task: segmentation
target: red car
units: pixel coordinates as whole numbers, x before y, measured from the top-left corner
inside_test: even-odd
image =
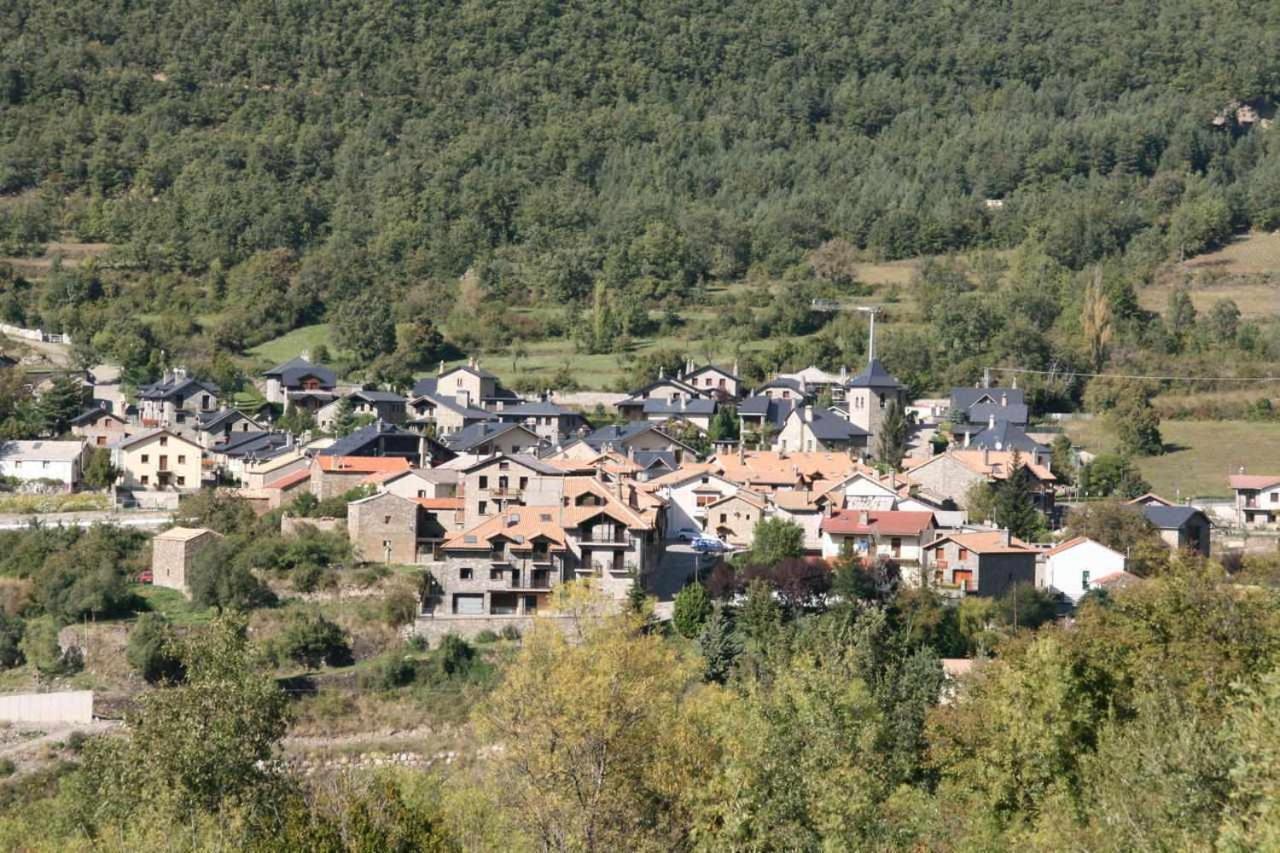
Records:
[[[146,569],[138,573],[136,580],[138,583],[145,584],[149,584],[153,583],[153,573],[151,569]]]

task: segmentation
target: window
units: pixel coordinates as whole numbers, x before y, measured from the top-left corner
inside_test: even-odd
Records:
[[[503,570],[499,568],[494,568],[490,570],[490,580],[501,580],[503,572]]]
[[[879,406],[882,410],[886,405],[886,397],[883,395],[877,395],[879,403]]]
[[[479,476],[479,489],[488,489],[488,480],[487,476]]]
[[[894,558],[899,558],[901,555],[902,540],[898,537],[893,537],[890,541],[891,553]]]
[[[149,475],[142,475],[140,479],[143,486],[150,484],[149,483]]]
[[[384,515],[384,525],[388,525],[391,523],[392,517],[391,515]]]
[[[185,486],[185,476],[177,476],[176,481],[178,486]]]
[[[1280,492],[1272,492],[1270,495],[1270,502],[1274,504],[1280,502]]]
[[[161,436],[159,440],[159,446],[163,447],[167,446],[167,436]]]
[[[427,498],[428,496],[426,490],[420,489],[417,494],[417,498]]]
[[[723,523],[727,523],[727,513],[721,513],[720,516],[720,521],[723,525]]]
[[[179,455],[177,458],[178,464],[186,464],[186,455]]]
[[[967,548],[962,547],[958,549],[957,559],[960,561],[964,561],[968,559],[969,553]]]
[[[705,507],[713,503],[719,499],[719,495],[715,494],[698,494],[696,497],[696,506],[700,508]]]
[[[509,470],[510,463],[506,461],[499,462],[499,470],[504,471]]]
[[[149,464],[149,454],[141,454],[141,464]]]
[[[483,515],[487,514],[487,501],[480,501],[478,504],[478,514]]]
[[[528,487],[528,477],[520,477],[518,482],[519,486],[519,489],[524,490]]]
[[[473,580],[473,570],[469,567],[464,567],[459,569],[459,576],[460,580]]]
[[[1087,570],[1082,572],[1081,581],[1082,589],[1088,590],[1089,588],[1091,572]]]

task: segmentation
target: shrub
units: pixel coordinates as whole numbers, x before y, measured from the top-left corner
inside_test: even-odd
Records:
[[[58,628],[51,618],[45,617],[27,623],[26,630],[19,646],[27,662],[36,669],[37,673],[44,677],[73,674],[83,668],[83,655],[77,647],[70,647],[64,651],[59,644],[58,635]]]
[[[16,765],[11,759],[5,758],[0,758],[0,776],[9,777],[16,771]]]
[[[495,642],[498,640],[498,635],[494,632],[490,630],[484,630],[479,632],[475,635],[474,640],[477,644],[487,644]]]
[[[389,591],[383,602],[383,616],[388,625],[393,628],[398,628],[411,623],[417,618],[420,609],[418,596],[411,591],[402,587],[398,587]]]
[[[473,665],[475,654],[474,648],[462,638],[450,632],[442,639],[439,648],[434,655],[433,662],[436,674],[445,678],[450,678],[467,674]]]
[[[21,618],[0,613],[0,668],[7,669],[19,666],[25,661],[20,646],[25,630],[25,624]]]
[[[418,634],[412,634],[407,641],[407,645],[413,650],[419,652],[426,651],[429,647],[429,642],[426,636]]]
[[[674,602],[673,623],[678,633],[685,638],[692,639],[698,635],[712,610],[712,602],[705,589],[701,584],[693,583],[684,587],[677,595]]]
[[[330,666],[339,666],[351,663],[351,650],[345,633],[341,627],[316,612],[296,612],[290,616],[285,628],[277,642],[277,661],[285,657],[310,668],[315,668],[324,663]]]
[[[388,658],[378,662],[362,677],[361,682],[363,686],[374,689],[391,690],[406,686],[413,683],[417,676],[417,668],[415,662],[402,654],[396,654]]]
[[[502,628],[500,635],[504,640],[515,642],[521,640],[521,632],[513,625],[507,625]]]
[[[176,638],[170,625],[161,614],[148,613],[141,616],[129,635],[126,651],[126,660],[149,684],[180,682],[186,672],[176,646]]]
[[[88,736],[85,732],[78,730],[74,730],[68,737],[66,743],[66,747],[73,752],[78,753],[83,749],[88,740]]]

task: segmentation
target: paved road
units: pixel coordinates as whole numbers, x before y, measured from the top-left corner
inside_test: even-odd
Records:
[[[699,570],[704,578],[718,559],[718,555],[696,553],[689,544],[672,540],[665,543],[665,552],[659,564],[658,569],[649,579],[649,591],[661,602],[673,600],[675,596],[694,576],[695,570]]]
[[[0,530],[11,530],[26,529],[34,520],[44,525],[56,525],[88,527],[98,523],[129,527],[154,528],[162,527],[172,523],[173,517],[171,512],[139,511],[135,512],[91,511],[79,512],[28,514],[0,514]]]

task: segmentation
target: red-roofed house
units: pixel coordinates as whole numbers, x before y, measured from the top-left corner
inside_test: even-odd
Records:
[[[933,583],[957,587],[966,593],[993,597],[1000,596],[1015,584],[1035,584],[1037,549],[1009,535],[1009,530],[990,530],[977,532],[950,534],[934,540],[923,549],[925,571],[931,573]]]
[[[821,520],[822,555],[826,559],[849,553],[871,560],[881,557],[891,559],[902,565],[920,566],[922,545],[932,539],[935,526],[933,514],[925,511],[873,510],[839,510]],[[903,573],[908,583],[919,584],[918,568],[914,571]]]
[[[1280,475],[1257,475],[1237,474],[1229,476],[1229,483],[1236,495],[1236,512],[1238,524],[1248,527],[1261,527],[1273,524],[1280,520]]]
[[[366,482],[371,475],[385,472],[408,471],[411,467],[407,459],[397,456],[383,456],[379,457],[318,455],[312,461],[310,469],[310,484],[312,495],[321,500],[340,495]]]

